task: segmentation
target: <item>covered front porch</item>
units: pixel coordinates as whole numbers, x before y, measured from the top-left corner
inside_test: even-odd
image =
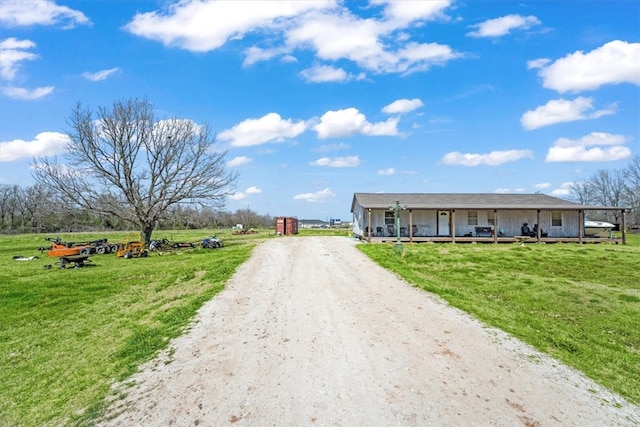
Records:
[[[353,214],[353,234],[361,239],[372,243],[395,242],[398,236],[403,243],[439,242],[480,243],[531,243],[535,242],[554,243],[626,243],[626,209],[621,207],[583,205],[542,194],[501,194],[487,193],[483,194],[431,193],[355,193],[351,210]],[[613,238],[613,224],[588,220],[601,215],[615,218],[615,223],[621,233],[620,237]]]
[[[403,244],[420,243],[519,243],[523,244],[528,243],[546,243],[550,244],[557,243],[561,243],[596,244],[600,243],[607,244],[624,244],[622,236],[616,236],[610,237],[606,236],[586,237],[540,237],[540,238],[524,236],[498,236],[488,237],[440,236],[403,236],[399,238]],[[393,243],[397,242],[397,236],[373,236],[369,237],[363,236],[361,239],[372,243]]]
[[[393,212],[388,209],[367,209],[362,221],[364,225],[360,238],[372,243],[396,242],[399,234],[400,242],[407,243],[441,242],[460,243],[580,243],[626,243],[625,225],[625,211],[620,209],[621,228],[622,234],[618,237],[614,237],[612,230],[604,230],[596,235],[586,234],[585,225],[588,209],[554,210],[538,209],[502,209],[481,210],[459,209],[405,209],[398,213]]]

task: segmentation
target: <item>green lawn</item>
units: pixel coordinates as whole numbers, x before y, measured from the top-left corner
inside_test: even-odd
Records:
[[[179,335],[200,306],[223,288],[226,281],[249,256],[258,238],[266,236],[267,232],[251,236],[232,236],[228,232],[222,236],[225,247],[221,249],[197,249],[160,256],[153,252],[148,258],[128,259],[118,258],[114,255],[95,255],[87,268],[48,269],[42,268],[57,261],[39,253],[37,248],[48,244],[42,235],[0,236],[0,426],[71,425],[88,420],[101,410],[101,404],[111,384],[132,374],[140,363],[150,359],[174,337]],[[208,235],[206,231],[158,233],[156,237],[166,237],[171,240],[194,242]],[[59,236],[65,241],[80,241],[107,237],[114,244],[124,238],[127,233],[85,235],[79,234]],[[33,261],[13,261],[15,255],[41,257]]]
[[[437,295],[488,324],[508,332],[546,353],[584,372],[591,378],[635,403],[640,403],[640,236],[631,235],[628,245],[592,244],[529,244],[523,247],[517,244],[426,244],[404,245],[403,255],[396,254],[394,245],[358,245],[362,251],[382,266],[397,273],[411,283]]]
[[[343,228],[312,228],[306,229],[300,228],[299,231],[298,237],[313,236],[351,236],[351,229]]]

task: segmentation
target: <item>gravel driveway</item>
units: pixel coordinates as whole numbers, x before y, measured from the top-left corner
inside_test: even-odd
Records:
[[[119,386],[128,396],[112,403],[105,426],[221,426],[490,426],[628,426],[640,424],[640,409],[586,379],[583,375],[537,352],[498,330],[486,327],[432,295],[412,287],[360,254],[354,241],[344,237],[285,237],[262,242],[247,262],[240,267],[225,289],[200,310],[196,323],[186,334],[172,342],[170,349],[135,375],[132,387]]]

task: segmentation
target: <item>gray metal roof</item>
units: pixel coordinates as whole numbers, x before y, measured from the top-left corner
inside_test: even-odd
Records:
[[[387,209],[399,200],[401,206],[414,209],[544,209],[565,210],[596,209],[601,210],[622,209],[613,207],[586,206],[543,194],[511,194],[489,193],[354,193],[351,209],[353,213],[357,202],[364,208],[379,209]]]
[[[329,222],[327,221],[316,219],[301,219],[300,218],[299,223],[304,224],[329,224]]]

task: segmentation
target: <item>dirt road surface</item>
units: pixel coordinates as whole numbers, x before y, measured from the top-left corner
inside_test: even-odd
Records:
[[[411,286],[367,259],[347,237],[280,238],[262,242],[248,261],[240,267],[226,288],[202,308],[193,326],[186,334],[171,343],[170,349],[153,362],[142,367],[130,388],[120,385],[128,397],[114,401],[102,426],[450,426],[640,426],[640,408],[603,389],[577,372],[537,352],[499,331],[485,326],[436,297]]]

